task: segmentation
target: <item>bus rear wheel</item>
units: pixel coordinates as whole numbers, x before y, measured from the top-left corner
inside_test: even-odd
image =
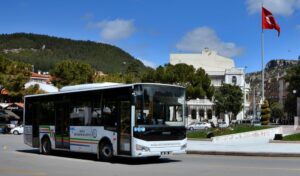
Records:
[[[111,161],[113,157],[113,149],[112,144],[107,142],[104,142],[100,144],[99,149],[99,159],[106,162]]]
[[[51,152],[51,144],[49,139],[48,138],[44,138],[42,141],[42,144],[41,148],[42,154],[49,155]]]

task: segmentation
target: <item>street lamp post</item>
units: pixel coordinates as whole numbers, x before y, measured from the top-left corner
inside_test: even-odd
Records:
[[[292,91],[294,95],[296,98],[296,116],[294,118],[294,128],[297,129],[300,124],[299,118],[300,116],[300,98],[298,97],[297,96],[297,90],[294,90]]]
[[[244,95],[243,98],[244,96],[243,101],[243,119],[245,119],[245,111],[246,97],[246,92],[245,88],[246,84],[246,72],[247,66],[245,66],[244,69],[244,80],[243,91]]]
[[[253,89],[253,118],[256,119],[257,119],[256,114],[256,99],[255,94],[256,96],[255,91],[255,86]]]
[[[300,114],[300,98],[298,97],[297,96],[297,90],[293,90],[293,93],[296,98],[296,114],[299,118]]]

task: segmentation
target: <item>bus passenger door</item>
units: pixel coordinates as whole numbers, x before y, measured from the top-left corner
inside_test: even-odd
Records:
[[[131,105],[130,101],[121,101],[120,104],[119,118],[118,137],[118,154],[125,155],[131,155]]]
[[[66,149],[70,149],[70,145],[69,130],[69,115],[68,106],[64,103],[58,103],[60,104],[56,104],[56,108],[55,129],[55,147],[57,148]]]

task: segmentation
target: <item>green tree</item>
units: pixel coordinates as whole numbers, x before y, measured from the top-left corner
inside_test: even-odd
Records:
[[[53,70],[50,71],[50,73],[53,77],[52,81],[55,86],[60,87],[68,85],[73,85],[87,83],[92,83],[93,81],[93,77],[95,72],[91,65],[83,63],[78,61],[69,60],[65,60],[56,64]]]
[[[126,67],[132,65],[134,69],[139,71],[139,73],[143,72],[146,67],[142,62],[136,59],[128,53],[121,49],[115,46],[103,43],[87,41],[80,41],[54,37],[45,35],[28,34],[22,33],[17,33],[13,34],[0,34],[0,51],[6,50],[9,51],[2,54],[7,58],[16,61],[20,61],[34,65],[35,69],[47,71],[53,69],[55,63],[62,61],[63,59],[76,60],[80,60],[93,66],[97,71],[101,71],[107,73],[122,73],[126,72]],[[11,50],[18,48],[18,52],[9,52]]]
[[[24,88],[24,84],[29,80],[30,76],[31,65],[20,62],[14,61],[7,59],[2,56],[0,56],[0,85],[7,90],[8,90],[10,99],[13,101],[21,101],[22,99]]]
[[[289,116],[294,116],[296,115],[297,103],[297,97],[300,97],[300,64],[298,61],[298,64],[287,71],[287,76],[286,74],[285,79],[289,84],[288,89],[288,93],[284,108],[287,113],[288,111]]]
[[[226,113],[233,114],[234,118],[242,109],[243,99],[243,95],[242,91],[239,86],[227,84],[223,84],[216,92],[214,101],[216,106],[216,110],[218,114],[222,113]]]
[[[117,74],[107,74],[109,75],[101,76],[97,76],[94,78],[94,82],[97,83],[108,82],[123,83],[125,82],[124,77],[123,75]]]
[[[192,99],[198,98],[202,98],[206,97],[210,99],[211,99],[214,94],[215,90],[213,86],[211,84],[211,80],[208,75],[209,74],[206,74],[205,70],[201,68],[200,68],[196,70],[196,71],[189,79],[189,85],[187,91],[189,98],[194,98]],[[189,90],[192,90],[192,92],[189,92]]]
[[[163,66],[159,66],[156,70],[147,70],[144,74],[141,79],[142,82],[155,82],[173,84],[180,85],[186,87],[187,91],[187,95],[188,99],[198,98],[202,98],[206,97],[210,98],[213,96],[214,92],[214,88],[211,84],[211,81],[209,77],[202,68],[196,70],[193,66],[185,64],[177,64],[175,65],[167,64]]]
[[[147,68],[143,74],[142,73],[141,80],[139,81],[144,82],[156,82],[156,78],[155,77],[156,71],[154,69],[148,68],[148,70]]]
[[[283,107],[280,103],[276,102],[272,104],[271,105],[271,116],[273,120],[282,120],[284,116],[284,112]]]
[[[29,87],[24,90],[24,95],[29,95],[38,94],[47,93],[45,91],[41,90],[38,84],[34,84],[36,85],[33,85]]]
[[[104,76],[99,76],[95,77],[94,81],[95,83],[108,82],[123,83],[127,83],[127,84],[136,82],[140,82],[140,78],[135,76],[134,74],[130,73],[128,74],[111,74]]]
[[[261,124],[264,125],[268,125],[270,120],[271,114],[271,112],[268,101],[266,100],[264,100],[263,104],[261,106]]]
[[[125,74],[129,75],[128,74],[135,76],[136,77],[140,76],[139,75],[139,70],[140,72],[139,67],[139,63],[137,62],[133,62],[129,64],[125,72]],[[120,72],[123,73],[123,71]]]

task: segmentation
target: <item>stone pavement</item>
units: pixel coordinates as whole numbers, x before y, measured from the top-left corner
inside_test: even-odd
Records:
[[[192,140],[188,140],[187,152],[190,154],[197,154],[220,155],[230,155],[253,156],[283,156],[300,157],[300,142],[293,143],[281,142],[271,143],[267,141],[258,140],[257,142],[249,141],[249,143],[243,141],[243,142],[239,143],[235,142],[231,143],[230,142],[224,143],[215,143],[210,141]],[[284,128],[283,133],[292,133],[291,129],[287,127],[282,127]]]
[[[254,143],[244,144],[246,143],[238,144],[215,144],[209,141],[193,141],[189,140],[187,149],[188,153],[193,154],[208,154],[213,155],[211,154],[220,155],[232,155],[265,156],[295,156],[300,157],[300,143],[259,143],[261,144]]]

